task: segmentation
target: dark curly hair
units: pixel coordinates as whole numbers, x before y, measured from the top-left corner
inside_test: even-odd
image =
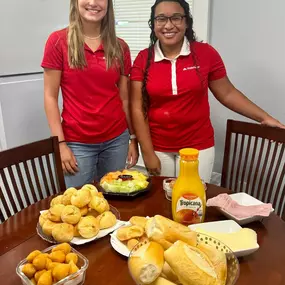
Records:
[[[184,10],[187,28],[186,27],[185,35],[189,42],[189,43],[197,41],[195,33],[193,29],[193,18],[190,9],[189,4],[184,0],[157,0],[151,8],[151,13],[149,22],[149,26],[151,30],[150,39],[150,43],[148,49],[148,53],[147,62],[144,74],[142,89],[142,97],[143,95],[142,105],[145,118],[147,118],[147,115],[150,104],[150,98],[146,88],[148,77],[148,72],[151,64],[151,60],[153,56],[153,47],[157,40],[157,38],[154,31],[155,11],[156,6],[162,2],[175,2],[179,4]],[[191,55],[192,55],[195,66],[197,66],[197,62],[195,54],[190,44]]]

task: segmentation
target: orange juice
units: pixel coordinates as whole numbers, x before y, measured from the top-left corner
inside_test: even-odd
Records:
[[[203,185],[198,173],[198,159],[199,151],[195,149],[187,148],[180,150],[180,172],[176,182],[175,182],[172,193],[172,212],[173,220],[182,224],[187,225],[203,222],[205,217],[206,203],[206,197],[204,185]]]

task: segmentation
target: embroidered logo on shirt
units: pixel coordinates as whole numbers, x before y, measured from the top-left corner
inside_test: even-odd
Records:
[[[191,67],[187,67],[183,68],[183,71],[189,70],[196,69],[200,68],[200,66],[189,66]]]

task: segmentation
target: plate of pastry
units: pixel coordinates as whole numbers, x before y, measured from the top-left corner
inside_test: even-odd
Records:
[[[150,190],[151,182],[151,178],[141,172],[134,170],[129,170],[125,169],[121,171],[110,172],[105,175],[101,179],[99,183],[99,190],[107,196],[118,197],[135,197]]]
[[[85,185],[79,190],[72,188],[67,189],[63,194],[52,199],[49,210],[41,211],[38,223],[36,228],[39,236],[43,239],[51,243],[59,243],[66,242],[77,245],[84,244],[103,237],[109,234],[124,224],[124,222],[120,221],[120,213],[116,208],[109,204],[102,194],[97,189],[94,185]]]

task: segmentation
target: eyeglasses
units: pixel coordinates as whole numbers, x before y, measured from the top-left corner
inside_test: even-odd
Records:
[[[173,25],[177,26],[181,25],[184,17],[186,17],[186,15],[176,14],[171,16],[170,17],[161,15],[157,16],[154,18],[158,26],[163,26],[167,24],[168,20],[170,20],[170,21]]]

